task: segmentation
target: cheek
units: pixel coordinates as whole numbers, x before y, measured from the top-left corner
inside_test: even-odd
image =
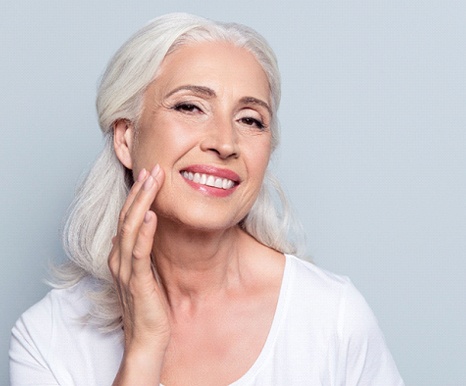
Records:
[[[157,142],[151,143],[146,138],[142,137],[138,139],[137,144],[134,148],[133,155],[134,173],[138,173],[142,169],[150,170],[156,165],[154,164],[160,163],[159,154],[160,156],[160,150],[157,145]]]
[[[268,166],[271,154],[271,147],[269,142],[265,142],[267,143],[257,145],[251,148],[249,154],[251,154],[249,161],[250,168],[257,173],[264,173]]]
[[[153,130],[146,132],[138,138],[137,144],[134,148],[133,167],[133,175],[136,179],[138,174],[143,168],[150,171],[158,163],[165,173],[165,181],[160,193],[161,195],[165,191],[167,186],[172,186],[178,173],[177,168],[177,162],[185,156],[195,145],[198,140],[193,130],[181,130],[180,125],[172,125],[168,126],[159,126],[164,127],[165,131]]]

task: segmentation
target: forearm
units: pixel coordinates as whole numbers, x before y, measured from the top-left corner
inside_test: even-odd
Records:
[[[125,353],[122,360],[119,370],[113,383],[113,386],[140,385],[149,385],[159,386],[164,356],[164,351],[163,350],[153,353],[141,352],[143,351],[129,353]]]

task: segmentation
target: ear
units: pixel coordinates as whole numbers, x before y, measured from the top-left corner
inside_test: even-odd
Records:
[[[116,120],[113,125],[114,135],[114,149],[117,156],[121,163],[128,169],[132,169],[133,165],[132,154],[134,138],[134,127],[133,123],[128,120],[124,119]]]

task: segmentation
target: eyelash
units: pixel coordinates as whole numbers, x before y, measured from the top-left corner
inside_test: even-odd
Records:
[[[251,126],[255,125],[258,129],[263,130],[265,127],[264,123],[261,121],[257,119],[250,117],[245,117],[238,120],[249,126]]]
[[[203,111],[196,105],[192,103],[182,102],[173,106],[172,109],[184,113],[194,113],[196,109],[199,113]],[[266,126],[261,120],[251,117],[244,117],[237,120],[248,126],[253,126],[257,127],[259,130],[263,130],[267,127]]]
[[[183,103],[176,104],[173,108],[174,110],[187,113],[193,113],[194,111],[195,110],[202,111],[199,107],[195,105],[196,104],[181,102]]]

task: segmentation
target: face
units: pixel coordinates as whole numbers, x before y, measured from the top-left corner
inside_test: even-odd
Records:
[[[225,42],[203,42],[182,46],[165,58],[156,77],[144,94],[142,115],[136,127],[122,128],[120,124],[115,127],[116,147],[117,155],[126,167],[132,169],[135,177],[143,167],[150,171],[158,162],[165,173],[165,181],[152,207],[162,221],[174,221],[192,228],[207,230],[225,229],[238,223],[250,210],[259,192],[271,152],[271,106],[269,86],[265,73],[253,55],[246,50]]]

